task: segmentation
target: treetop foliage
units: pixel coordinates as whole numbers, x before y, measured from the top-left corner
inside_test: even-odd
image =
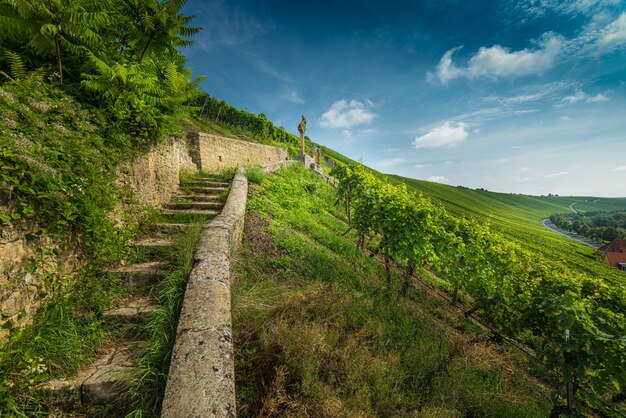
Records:
[[[81,101],[108,110],[114,127],[135,137],[134,143],[156,142],[172,131],[175,121],[189,110],[184,105],[200,93],[197,86],[200,79],[192,79],[190,70],[184,66],[186,61],[179,48],[191,45],[190,37],[199,32],[200,28],[188,26],[194,17],[180,13],[186,0],[0,0],[0,23],[4,29],[0,34],[0,55],[4,58],[0,63],[0,74],[7,80],[22,80],[28,71],[41,70],[61,87]]]

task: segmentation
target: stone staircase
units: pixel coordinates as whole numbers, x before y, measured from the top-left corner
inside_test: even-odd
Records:
[[[128,386],[128,381],[132,378],[135,362],[147,341],[137,340],[138,329],[158,307],[152,295],[152,287],[167,275],[172,266],[163,254],[173,244],[172,235],[183,232],[190,221],[206,223],[221,212],[223,205],[221,195],[227,191],[230,183],[221,182],[209,177],[199,177],[190,182],[182,184],[170,203],[164,205],[160,212],[161,222],[154,224],[147,235],[139,238],[133,244],[137,251],[150,260],[108,269],[106,273],[118,276],[130,289],[128,297],[117,306],[103,314],[102,318],[118,338],[98,355],[93,363],[71,378],[48,381],[41,386],[50,396],[56,406],[67,411],[74,411],[93,405],[115,404]]]

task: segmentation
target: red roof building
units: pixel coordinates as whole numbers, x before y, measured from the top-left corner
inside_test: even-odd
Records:
[[[605,263],[613,267],[626,271],[626,240],[615,240],[599,249],[605,252]]]

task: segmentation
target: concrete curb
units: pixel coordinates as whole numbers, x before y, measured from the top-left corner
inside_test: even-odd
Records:
[[[194,254],[194,266],[190,274],[184,297],[162,408],[161,417],[236,417],[235,394],[235,383],[231,315],[230,280],[230,257],[242,239],[248,187],[247,179],[243,173],[238,173],[233,180],[229,196],[221,214],[211,221],[202,233]]]

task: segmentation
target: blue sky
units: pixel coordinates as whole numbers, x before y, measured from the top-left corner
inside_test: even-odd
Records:
[[[465,1],[460,0],[326,1],[261,0],[213,1],[190,0],[183,11],[197,16],[194,24],[205,29],[194,38],[196,44],[184,51],[195,74],[207,76],[201,87],[212,95],[251,112],[266,114],[271,120],[295,134],[302,113],[308,118],[308,137],[383,172],[456,185],[513,193],[610,196],[626,197],[626,4],[623,0]]]

